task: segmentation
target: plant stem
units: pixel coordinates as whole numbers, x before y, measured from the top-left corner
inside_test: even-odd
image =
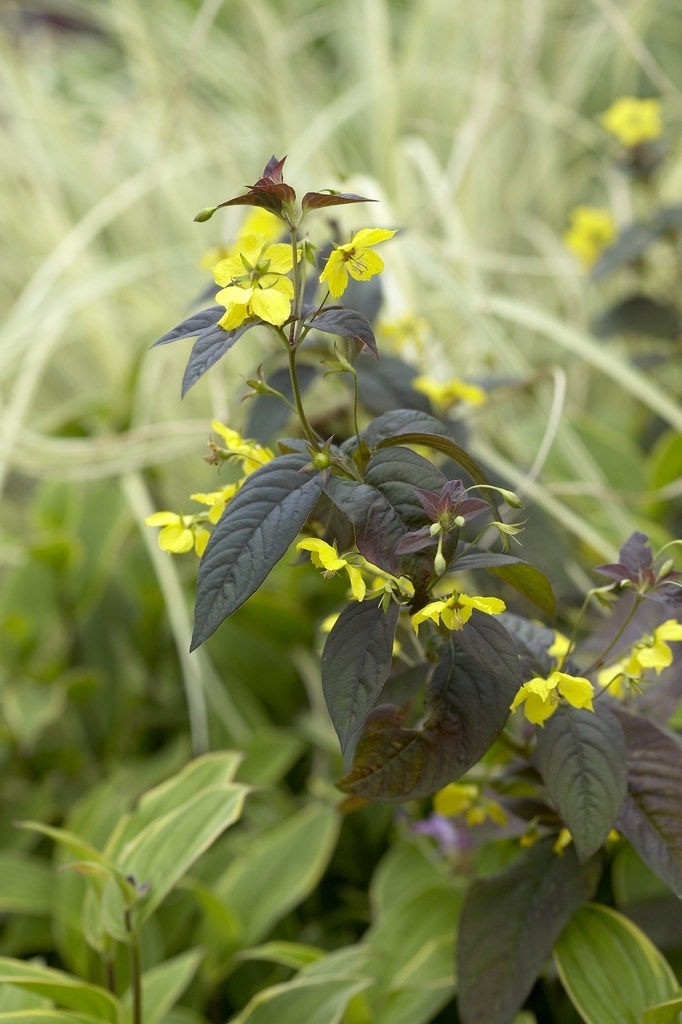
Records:
[[[296,348],[290,348],[288,355],[290,379],[297,412],[303,430],[306,437],[311,443],[315,445],[319,443],[319,439],[308,421],[303,404],[298,377],[296,365]]]
[[[130,910],[125,910],[125,923],[129,938],[129,947],[132,1002],[132,1024],[142,1024],[143,1019],[142,1004],[141,968],[139,942],[137,934],[133,929]]]
[[[638,608],[644,599],[641,594],[637,594],[632,606],[618,629],[611,640],[603,650],[584,671],[585,676],[593,672],[603,664],[607,656],[614,647],[627,628]]]

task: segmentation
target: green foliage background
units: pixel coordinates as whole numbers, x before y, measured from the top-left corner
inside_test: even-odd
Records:
[[[79,830],[97,846],[139,794],[206,750],[244,750],[238,780],[256,786],[242,822],[215,845],[145,933],[143,956],[148,969],[201,943],[208,957],[171,1021],[268,1020],[268,1008],[243,1011],[253,993],[288,978],[306,946],[346,951],[325,1020],[429,1021],[452,996],[452,928],[462,888],[383,806],[330,822],[328,810],[342,766],[319,689],[315,626],[335,606],[336,588],[289,564],[199,652],[187,655],[196,562],[162,554],[142,519],[155,508],[182,508],[190,491],[211,489],[213,474],[200,460],[212,415],[239,427],[244,378],[259,361],[257,331],[181,402],[178,394],[185,354],[179,345],[147,351],[207,285],[198,264],[207,246],[228,239],[238,220],[192,224],[195,211],[235,193],[272,154],[288,154],[287,173],[305,189],[336,185],[378,198],[375,222],[404,228],[385,282],[385,318],[415,313],[432,325],[425,363],[433,375],[529,381],[477,414],[472,451],[520,493],[531,508],[526,549],[555,580],[567,615],[594,559],[612,561],[623,538],[640,528],[662,543],[674,528],[680,466],[672,440],[682,429],[679,383],[667,362],[644,374],[628,358],[627,343],[596,341],[587,326],[599,302],[560,242],[569,209],[582,201],[612,206],[625,222],[634,211],[597,116],[620,94],[662,96],[670,142],[659,186],[661,201],[677,202],[682,192],[681,14],[666,0],[489,0],[484,4],[371,0],[224,0],[77,0],[56,4],[5,4],[0,12],[0,308],[0,761],[1,955],[36,956],[102,984],[98,959],[82,941],[80,915],[85,883],[73,874],[47,875],[53,844],[12,824],[26,817]],[[242,890],[252,898],[269,879],[274,898],[248,930],[232,897],[252,854],[261,869]],[[423,918],[426,904],[434,906],[429,950],[397,948],[391,933]],[[360,959],[377,954],[383,965],[368,990],[350,953],[369,925]],[[394,977],[420,977],[394,1011],[381,1010]],[[638,434],[654,414],[660,421],[659,442],[642,455]],[[260,958],[242,951],[269,939],[284,944]],[[292,858],[302,866],[297,880],[276,878]],[[555,1005],[556,1021],[575,1021],[569,1006]],[[0,1009],[15,1009],[5,989]]]

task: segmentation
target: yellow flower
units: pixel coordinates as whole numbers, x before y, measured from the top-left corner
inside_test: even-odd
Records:
[[[209,531],[201,525],[203,516],[183,515],[167,511],[159,511],[145,518],[145,523],[150,526],[163,526],[158,538],[158,542],[161,549],[173,554],[186,553],[194,549],[197,555],[202,555],[210,536]]]
[[[216,283],[225,286],[215,295],[215,301],[226,307],[226,314],[217,322],[224,330],[234,330],[250,317],[254,316],[279,327],[289,318],[294,293],[292,280],[285,276],[293,267],[293,254],[291,246],[285,243],[271,244],[264,235],[248,234],[239,239],[230,255],[211,268]]]
[[[209,521],[213,524],[217,523],[225,509],[228,503],[240,487],[242,480],[234,483],[227,485],[213,492],[205,493],[195,493],[190,495],[190,499],[210,506],[208,517]]]
[[[604,688],[609,687],[610,693],[617,697],[624,697],[628,683],[639,679],[645,671],[653,669],[658,675],[673,663],[673,652],[666,641],[682,641],[682,624],[674,619],[669,619],[654,629],[653,634],[638,641],[632,646],[628,655],[601,671],[598,676],[598,684]]]
[[[462,813],[472,807],[479,795],[479,786],[471,784],[450,783],[434,795],[433,802],[434,812],[447,817],[455,816]]]
[[[365,228],[357,232],[349,243],[335,246],[320,277],[320,282],[326,282],[330,292],[334,298],[340,297],[348,286],[348,275],[359,281],[365,281],[382,272],[384,268],[384,261],[370,248],[382,241],[392,238],[396,232],[394,230]]]
[[[418,391],[426,395],[437,408],[444,410],[458,402],[465,402],[472,405],[479,405],[485,402],[487,397],[486,392],[480,387],[455,378],[450,379],[444,382],[435,381],[427,376],[422,375],[413,379],[412,386]]]
[[[549,656],[555,659],[557,663],[559,669],[562,665],[566,655],[570,649],[571,645],[570,639],[558,631],[554,631],[554,640],[548,649]]]
[[[618,99],[602,114],[601,121],[606,130],[620,141],[625,147],[633,147],[645,142],[652,141],[660,137],[663,133],[660,101],[656,99],[639,99],[628,95]]]
[[[573,707],[594,710],[592,703],[593,687],[589,680],[555,670],[545,679],[536,676],[522,686],[513,701],[510,710],[514,711],[524,703],[524,713],[529,722],[541,726],[554,712],[559,705],[562,698]]]
[[[665,668],[669,667],[673,661],[673,652],[665,641],[682,641],[682,624],[671,618],[654,629],[653,636],[646,638],[637,645],[633,653],[642,669],[655,669],[657,676]]]
[[[324,576],[328,578],[332,577],[343,568],[348,574],[353,598],[358,601],[362,601],[366,593],[366,585],[361,572],[345,558],[339,556],[335,546],[330,545],[321,539],[309,538],[298,542],[297,549],[311,551],[311,560],[316,567],[323,570]]]
[[[562,857],[564,849],[570,845],[572,841],[572,836],[569,830],[564,826],[559,832],[553,846],[553,852]]]
[[[267,447],[262,445],[255,440],[245,439],[236,431],[217,420],[212,420],[211,424],[213,431],[221,437],[225,443],[224,451],[236,460],[242,462],[243,468],[247,475],[254,471],[274,458],[274,453]]]
[[[609,211],[590,206],[583,205],[572,209],[570,216],[570,226],[563,236],[564,245],[571,252],[588,268],[594,264],[604,249],[616,238],[616,229],[614,219]]]
[[[450,598],[443,600],[437,600],[429,603],[412,616],[412,622],[416,633],[420,624],[428,619],[443,625],[452,630],[460,630],[469,619],[475,609],[491,615],[499,614],[505,610],[505,603],[500,599],[492,597],[473,597],[463,594],[453,594]]]

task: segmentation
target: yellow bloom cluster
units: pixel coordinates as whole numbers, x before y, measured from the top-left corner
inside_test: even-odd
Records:
[[[420,624],[428,619],[441,624],[451,630],[460,630],[470,618],[474,609],[494,616],[501,613],[505,610],[505,603],[501,599],[490,597],[469,596],[461,593],[454,594],[449,598],[430,602],[412,616],[412,622],[416,633]]]
[[[556,670],[545,679],[536,677],[525,683],[518,692],[509,710],[514,711],[523,704],[526,719],[533,724],[543,726],[544,722],[555,712],[562,700],[574,707],[593,711],[593,687],[591,681]]]
[[[673,653],[667,641],[682,641],[682,624],[674,619],[669,619],[654,629],[653,634],[643,638],[633,645],[628,655],[602,670],[598,675],[598,682],[601,687],[608,688],[612,696],[621,697],[625,696],[629,682],[639,680],[646,671],[653,669],[658,675],[673,663]]]
[[[601,121],[604,128],[624,145],[629,148],[658,139],[663,133],[660,101],[656,99],[640,99],[630,96],[623,96],[616,100],[601,116]]]
[[[163,527],[158,538],[160,548],[172,554],[186,553],[194,549],[197,555],[202,556],[211,534],[204,524],[208,523],[215,524],[220,518],[228,503],[248,476],[254,471],[274,458],[273,451],[255,441],[242,438],[240,434],[217,420],[212,420],[212,428],[225,442],[225,448],[212,447],[226,457],[242,463],[243,475],[238,481],[226,485],[212,492],[191,494],[190,499],[209,506],[209,511],[191,514],[181,514],[169,511],[159,511],[145,518],[146,525]]]
[[[412,386],[418,391],[426,395],[440,411],[445,411],[455,403],[463,402],[473,405],[480,405],[486,401],[486,392],[480,387],[456,378],[452,378],[443,382],[436,381],[422,374],[413,379]]]
[[[604,249],[613,242],[616,236],[616,227],[613,217],[609,211],[591,206],[581,205],[572,210],[570,216],[570,226],[564,234],[563,239],[566,248],[578,258],[586,268],[591,267],[600,256]]]
[[[480,824],[489,819],[500,825],[507,824],[507,815],[498,802],[489,798],[481,796],[479,786],[474,784],[458,783],[451,783],[439,791],[434,795],[433,806],[436,813],[445,817],[455,817],[463,814],[467,825],[472,826]]]
[[[293,251],[291,245],[284,243],[271,244],[266,236],[258,234],[249,234],[241,237],[229,255],[211,268],[216,284],[224,286],[215,296],[215,302],[226,307],[226,313],[218,322],[219,326],[228,331],[238,328],[250,317],[254,316],[275,326],[281,326],[290,316],[294,290],[292,281],[287,275],[293,267]],[[296,257],[300,260],[300,250]]]
[[[389,599],[395,596],[400,602],[404,598],[410,599],[414,594],[414,585],[405,577],[396,578],[367,562],[361,555],[355,554],[340,557],[335,544],[331,545],[319,538],[306,538],[297,543],[297,550],[305,550],[310,552],[311,561],[315,567],[321,569],[325,578],[331,578],[339,571],[344,570],[348,575],[353,598],[357,601],[363,601],[368,593],[372,598],[382,595]],[[372,575],[369,585],[363,573]]]

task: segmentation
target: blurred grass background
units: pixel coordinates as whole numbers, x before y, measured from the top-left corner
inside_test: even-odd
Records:
[[[153,508],[185,508],[190,491],[211,489],[213,479],[201,459],[212,415],[239,427],[244,378],[258,365],[261,343],[253,333],[180,402],[186,342],[149,352],[150,343],[186,316],[207,282],[198,264],[207,247],[230,239],[239,221],[227,214],[203,225],[192,223],[195,211],[228,198],[257,177],[269,156],[288,154],[287,178],[302,190],[341,186],[382,200],[347,222],[354,228],[371,222],[404,229],[389,254],[384,318],[415,314],[429,322],[429,342],[421,368],[437,377],[511,381],[511,389],[471,418],[473,452],[528,500],[530,552],[583,586],[590,559],[610,559],[633,528],[667,539],[650,467],[638,441],[641,424],[656,413],[665,429],[682,431],[680,406],[667,372],[645,373],[630,362],[625,344],[596,342],[586,325],[609,285],[598,295],[561,243],[570,208],[584,202],[611,207],[622,224],[636,213],[636,198],[613,164],[614,148],[598,118],[618,95],[661,96],[670,141],[658,187],[661,201],[675,203],[681,197],[682,17],[676,0],[492,0],[478,5],[432,0],[270,0],[58,0],[0,7],[0,233],[0,501],[0,607],[12,680],[31,678],[38,687],[62,677],[62,695],[108,693],[111,705],[124,682],[139,699],[140,729],[129,731],[129,697],[117,708],[103,702],[91,746],[151,742],[155,719],[185,714],[176,683],[183,679],[195,746],[245,739],[255,723],[286,715],[305,687],[306,672],[287,655],[290,688],[257,690],[297,642],[309,645],[320,598],[295,576],[298,607],[267,591],[205,654],[186,656],[195,562],[163,556],[142,521]],[[30,716],[13,690],[14,733],[31,745]],[[45,728],[60,718],[58,703],[45,709]]]

